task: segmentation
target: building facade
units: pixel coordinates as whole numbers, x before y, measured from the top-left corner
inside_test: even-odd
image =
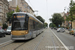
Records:
[[[75,29],[75,20],[73,20],[72,23],[72,28]],[[75,16],[75,14],[72,15]]]
[[[0,0],[0,26],[2,26],[6,21],[8,11],[9,5],[8,1],[6,0]]]
[[[63,27],[65,27],[69,26],[69,21],[66,21],[66,16],[70,15],[69,14],[67,11],[67,13],[63,12],[61,13],[60,13],[63,18],[64,18],[64,22],[62,24]]]
[[[17,6],[18,6],[20,11],[23,12],[27,12],[32,14],[33,15],[34,15],[34,11],[33,10],[28,4],[25,0],[13,0],[9,2],[9,8],[13,11],[15,11]],[[14,4],[13,5],[13,3],[14,3]]]

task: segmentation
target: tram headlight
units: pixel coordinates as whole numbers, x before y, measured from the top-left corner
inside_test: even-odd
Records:
[[[26,33],[27,35],[27,32]]]

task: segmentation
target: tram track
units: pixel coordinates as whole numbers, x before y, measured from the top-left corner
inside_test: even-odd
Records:
[[[0,48],[4,46],[6,46],[12,43],[14,41],[10,40],[6,42],[0,44]]]
[[[34,50],[38,50],[37,49],[43,39],[44,35],[43,37],[43,34],[40,40],[34,49]]]
[[[0,46],[0,50],[17,50],[24,45],[29,43],[34,40],[36,40],[36,38],[38,38],[37,36],[35,39],[25,40],[21,41],[23,40],[19,41],[13,41],[7,44]],[[42,40],[43,39],[43,35],[38,35],[42,37],[38,40],[37,44],[35,43],[36,44],[34,50],[36,50],[38,46]],[[27,48],[31,48],[33,46],[30,46]],[[21,50],[22,50],[22,49],[21,48]]]
[[[13,49],[15,50],[19,48],[21,46],[25,44],[23,43],[20,45]]]
[[[4,48],[8,48],[8,49],[5,50],[8,50],[10,49],[9,48],[12,48],[10,50],[16,50],[18,48],[27,42],[28,41],[22,41],[24,42],[20,41],[13,41],[9,43],[4,45],[0,46],[0,50],[4,50],[6,49]],[[10,46],[11,46],[12,47],[10,47]]]

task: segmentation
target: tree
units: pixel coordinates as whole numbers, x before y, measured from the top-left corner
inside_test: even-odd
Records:
[[[15,12],[13,11],[9,12],[7,14],[7,22],[12,23],[10,21],[12,17],[12,14]]]
[[[72,21],[74,21],[75,19],[75,2],[72,0],[71,0],[70,5],[69,9],[70,7],[69,14],[70,15],[66,16],[66,20],[69,21],[71,21],[71,29],[72,27]]]
[[[18,5],[17,4],[16,11],[16,12],[20,12]]]
[[[40,16],[35,17],[40,20],[40,21],[44,23],[46,21]]]
[[[7,24],[3,24],[3,28],[2,26],[3,29],[7,29],[8,25]]]
[[[51,23],[50,22],[49,27],[55,27],[57,26],[53,23]]]
[[[52,21],[52,23],[56,25],[58,28],[58,24],[59,25],[63,24],[61,23],[64,22],[64,18],[58,13],[54,13],[51,19],[48,20]]]
[[[48,27],[48,23],[44,23],[44,28]]]

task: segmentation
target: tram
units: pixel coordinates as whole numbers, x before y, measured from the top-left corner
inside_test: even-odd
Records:
[[[43,23],[35,17],[29,13],[23,12],[15,12],[14,14],[13,12],[12,18],[12,22],[11,35],[11,39],[14,40],[25,40],[29,39],[34,38],[43,31]]]

